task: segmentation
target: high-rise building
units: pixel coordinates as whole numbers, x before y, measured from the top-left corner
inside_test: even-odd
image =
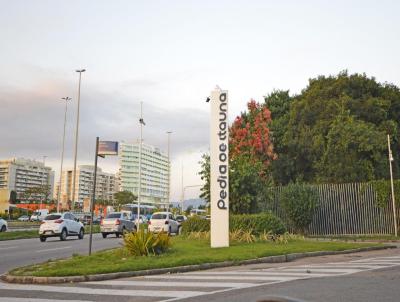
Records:
[[[7,189],[10,191],[15,191],[17,194],[17,198],[22,201],[26,201],[23,193],[27,190],[25,189],[41,187],[48,185],[49,187],[49,194],[48,198],[52,198],[52,193],[54,189],[54,172],[50,167],[46,167],[43,163],[38,161],[20,158],[11,158],[13,159],[0,160],[0,189]],[[36,201],[45,197],[40,195],[30,196]]]
[[[88,165],[79,165],[76,171],[75,201],[82,202],[86,199],[91,200],[93,191],[94,177],[94,166]],[[118,190],[118,182],[115,174],[107,173],[103,172],[101,168],[97,167],[96,192],[96,200],[101,200],[114,201],[114,195]],[[68,201],[72,201],[72,191],[73,173],[73,169],[62,170],[61,183],[61,201],[64,207]],[[58,196],[59,184],[58,184],[55,192],[55,196]]]
[[[168,203],[169,175],[170,164],[167,155],[161,153],[160,149],[146,144],[142,144],[141,177],[141,202],[146,203],[164,205]],[[120,191],[129,191],[138,196],[139,192],[139,142],[133,143],[129,143],[121,142],[119,145],[119,179]]]

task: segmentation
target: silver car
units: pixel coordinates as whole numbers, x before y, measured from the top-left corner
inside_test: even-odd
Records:
[[[104,239],[110,234],[115,234],[119,238],[123,233],[136,231],[136,227],[133,221],[131,221],[128,213],[124,212],[116,212],[108,214],[101,222],[100,225],[100,230]]]

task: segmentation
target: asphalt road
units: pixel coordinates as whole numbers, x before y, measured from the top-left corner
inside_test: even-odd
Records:
[[[0,283],[0,302],[87,302],[91,301],[108,302],[168,302],[172,301],[195,302],[240,302],[262,301],[264,296],[288,296],[297,300],[312,302],[398,302],[400,298],[400,249],[389,250],[342,255],[307,258],[288,263],[262,264],[233,267],[179,274],[170,274],[71,284],[37,285],[28,285]]]
[[[70,237],[65,241],[60,241],[58,237],[48,238],[46,242],[40,242],[39,238],[14,240],[0,241],[0,274],[4,273],[9,270],[16,267],[43,262],[52,259],[63,258],[72,256],[74,253],[81,254],[88,254],[89,239],[89,235],[86,234],[83,240],[79,240],[75,237]],[[92,250],[96,251],[104,249],[113,248],[119,246],[123,239],[118,239],[111,235],[105,239],[101,238],[101,234],[94,234]]]

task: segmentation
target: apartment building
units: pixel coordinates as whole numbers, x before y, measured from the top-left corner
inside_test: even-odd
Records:
[[[159,148],[146,144],[142,144],[141,179],[141,202],[152,204],[165,204],[168,202],[168,198],[170,175],[170,163],[167,156],[161,152]],[[119,145],[119,174],[118,172],[120,191],[129,191],[138,196],[139,192],[139,142],[133,143],[129,143],[121,142]]]
[[[63,170],[61,178],[61,200],[63,204],[69,201],[82,202],[88,198],[91,200],[93,191],[94,179],[94,166],[88,165],[81,165],[77,167],[76,173],[75,198],[72,197],[73,169]],[[115,174],[107,173],[103,172],[101,168],[97,167],[96,192],[96,199],[101,199],[110,201],[114,201],[114,195],[118,190],[118,182]],[[58,196],[59,183],[55,192],[55,196]]]
[[[5,189],[17,192],[17,198],[24,202],[23,192],[27,189],[44,186],[44,185],[48,185],[50,190],[50,199],[54,188],[54,172],[51,167],[47,167],[41,162],[33,160],[21,158],[10,158],[12,159],[0,160],[0,189]],[[39,199],[43,198],[43,196],[34,196],[34,198]]]

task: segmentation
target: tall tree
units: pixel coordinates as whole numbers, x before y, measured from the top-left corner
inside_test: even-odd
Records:
[[[364,74],[356,74],[350,75],[345,71],[335,76],[321,76],[314,79],[310,79],[309,84],[299,95],[295,96],[290,106],[289,120],[283,140],[288,149],[278,151],[278,157],[283,155],[292,161],[293,168],[289,181],[301,180],[306,182],[327,181],[321,174],[321,160],[327,152],[328,145],[332,138],[329,134],[333,126],[337,127],[337,117],[346,109],[352,117],[354,126],[360,126],[359,121],[371,126],[366,128],[375,131],[379,131],[380,135],[395,134],[399,132],[399,124],[397,119],[400,115],[400,90],[393,85],[379,83],[373,78],[369,78]],[[366,163],[371,166],[372,171],[368,172],[364,169],[365,174],[357,176],[353,181],[362,180],[378,179],[387,177],[387,171],[383,171],[385,157],[380,156],[378,160],[370,158],[370,153],[357,152],[355,161]],[[335,164],[326,162],[323,166],[338,170],[333,165],[345,165],[346,157],[341,157]],[[349,181],[348,177],[344,178],[338,175],[334,180],[329,176],[330,181],[338,182]],[[395,159],[394,166],[395,176],[398,175],[398,158]],[[358,143],[363,145],[368,144],[370,140],[365,136],[361,136],[365,141]],[[394,137],[395,150],[399,150],[400,146],[398,140]],[[385,155],[385,149],[376,149],[381,155]],[[396,158],[398,152],[393,152]],[[339,137],[337,143],[341,142]]]
[[[269,110],[266,106],[252,100],[247,104],[248,110],[236,118],[230,129],[230,139],[229,143],[230,151],[230,156],[232,160],[243,155],[247,156],[250,161],[257,162],[261,162],[263,166],[263,173],[266,173],[272,161],[276,158],[270,136],[269,124],[271,123],[271,114]]]
[[[135,200],[137,200],[137,196],[132,193],[133,192],[127,191],[121,191],[116,193],[115,192],[114,196],[116,203],[117,206],[120,207],[123,205],[131,203],[134,203]]]

